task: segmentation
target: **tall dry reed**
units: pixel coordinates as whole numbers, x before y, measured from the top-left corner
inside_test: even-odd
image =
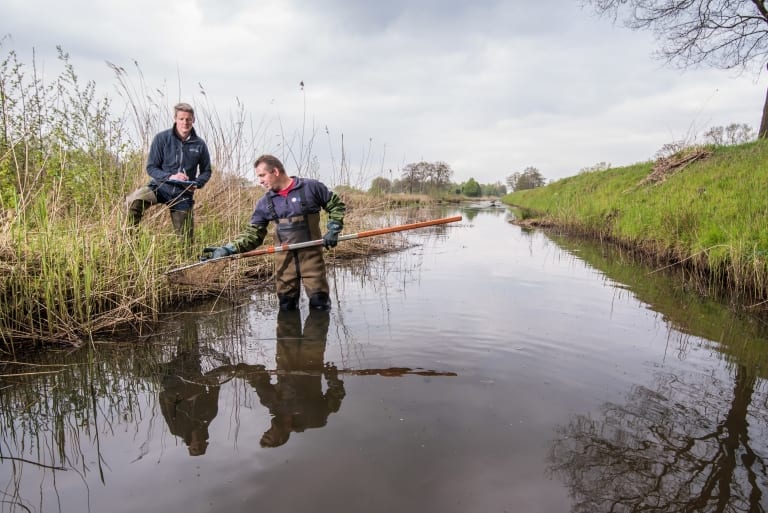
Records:
[[[44,344],[80,344],[94,340],[94,336],[128,329],[138,333],[157,320],[164,309],[205,296],[235,293],[271,276],[271,258],[248,259],[217,274],[214,279],[179,286],[166,279],[164,272],[197,259],[204,245],[224,244],[245,227],[254,204],[263,191],[251,185],[249,175],[254,157],[275,149],[266,132],[271,129],[265,117],[254,119],[240,102],[222,115],[201,90],[196,100],[196,128],[211,150],[214,173],[209,183],[195,194],[195,245],[186,248],[174,235],[166,206],[150,208],[138,229],[128,231],[124,225],[124,197],[148,179],[144,167],[149,145],[154,134],[172,125],[172,106],[179,100],[148,84],[138,66],[132,72],[111,63],[117,84],[117,99],[98,95],[95,82],[81,82],[65,51],[58,50],[62,73],[48,81],[39,73],[36,61],[26,64],[0,44],[0,279],[0,351],[11,352]],[[311,152],[316,130],[303,125],[294,135],[285,135],[281,124],[281,147],[296,169],[310,175],[318,164]],[[350,188],[345,194],[350,207],[345,232],[370,228],[370,214],[386,207],[377,200],[369,201]],[[367,240],[338,246],[328,258],[349,258],[391,249],[393,242]]]

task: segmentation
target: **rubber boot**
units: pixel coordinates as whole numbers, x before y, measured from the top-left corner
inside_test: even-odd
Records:
[[[279,306],[280,310],[291,311],[296,310],[298,306],[298,302],[296,297],[292,296],[284,295],[278,295],[279,302]]]
[[[127,215],[126,224],[130,227],[136,227],[140,222],[146,209],[158,202],[155,193],[151,187],[147,186],[142,186],[137,189],[127,196],[125,202]]]
[[[191,210],[172,210],[170,213],[174,229],[176,233],[188,246],[192,246],[194,233],[193,226],[193,216]]]
[[[330,299],[328,294],[324,292],[318,292],[311,295],[309,299],[309,304],[312,309],[321,310],[329,310],[331,306]]]
[[[150,202],[145,201],[141,200],[134,200],[128,204],[127,213],[127,217],[126,222],[128,227],[135,227],[139,225],[142,218],[145,210],[150,206]]]

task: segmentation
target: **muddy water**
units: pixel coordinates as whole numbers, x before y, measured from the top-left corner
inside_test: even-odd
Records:
[[[768,507],[766,359],[768,339],[759,322],[732,316],[724,306],[691,295],[674,277],[638,266],[608,248],[526,232],[509,223],[505,208],[482,206],[425,214],[421,218],[463,214],[464,222],[407,234],[415,245],[405,251],[331,271],[334,305],[331,313],[309,312],[305,301],[295,315],[278,315],[270,293],[212,302],[170,318],[153,337],[45,355],[33,366],[6,368],[1,384],[0,511],[126,512],[157,511],[173,513],[248,511],[293,512],[497,512],[640,511],[652,505],[652,511],[763,511]]]

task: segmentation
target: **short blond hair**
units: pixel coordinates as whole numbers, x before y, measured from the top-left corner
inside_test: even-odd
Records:
[[[193,117],[194,115],[194,109],[190,104],[182,102],[178,103],[174,106],[174,117],[179,111],[186,112],[192,114]]]

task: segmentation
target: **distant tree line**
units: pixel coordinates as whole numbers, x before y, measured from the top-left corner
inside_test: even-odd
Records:
[[[520,172],[515,172],[506,177],[505,183],[499,182],[488,184],[481,184],[472,177],[461,183],[452,182],[453,171],[449,165],[443,161],[431,162],[422,161],[408,164],[402,169],[399,177],[392,179],[390,170],[390,179],[382,176],[374,178],[368,191],[374,194],[395,193],[425,194],[430,195],[451,194],[472,197],[499,197],[515,191],[538,188],[546,185],[547,180],[535,166],[529,166]],[[717,145],[730,145],[741,144],[754,139],[754,131],[749,125],[741,123],[732,123],[726,126],[713,126],[702,135],[707,143]],[[611,168],[611,163],[601,162],[594,165],[582,168],[578,174],[607,170]],[[685,146],[684,141],[665,146],[680,148]]]
[[[507,177],[507,185],[512,191],[516,191],[535,188],[543,186],[546,184],[546,180],[537,168],[530,166],[520,172],[516,172]]]
[[[434,195],[449,194],[462,195],[470,197],[493,196],[501,196],[507,193],[507,187],[499,181],[493,184],[481,184],[473,178],[469,178],[466,182],[456,183],[452,181],[453,171],[447,163],[441,161],[433,162],[420,161],[422,162],[410,163],[403,167],[398,178],[391,179],[381,176],[373,179],[369,191],[374,194],[395,193],[421,194]]]
[[[707,143],[721,146],[726,145],[735,145],[745,143],[754,140],[755,135],[751,126],[743,123],[732,123],[726,126],[714,126],[707,130],[704,134]]]

